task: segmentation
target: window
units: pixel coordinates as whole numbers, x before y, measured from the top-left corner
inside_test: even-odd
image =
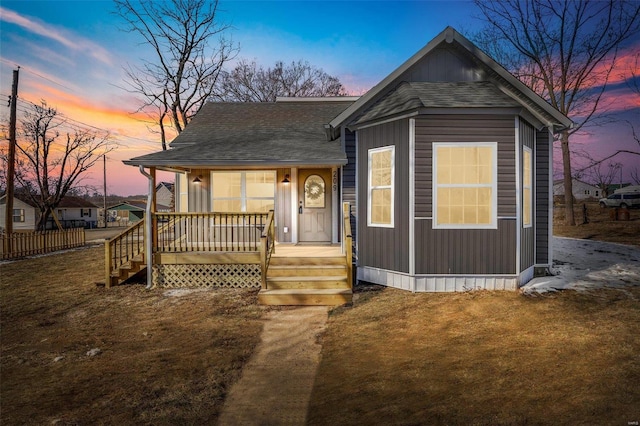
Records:
[[[524,147],[523,154],[523,191],[522,195],[523,209],[522,215],[524,228],[532,226],[532,151],[529,147]]]
[[[178,201],[176,211],[181,212],[189,212],[188,197],[188,177],[186,173],[177,174],[178,179],[177,179],[179,195],[178,193]]]
[[[497,143],[433,143],[433,228],[496,228],[497,224]]]
[[[275,207],[275,186],[276,176],[275,172],[268,171],[250,172],[212,172],[212,188],[213,212],[267,212]]]
[[[86,209],[82,209],[81,207],[81,217],[85,217],[86,216],[91,217],[91,210],[90,208]]]
[[[21,222],[25,222],[25,210],[23,209],[13,209],[13,222],[16,223]]]
[[[395,146],[390,146],[381,148],[371,149],[368,152],[368,226],[394,227],[394,171]]]

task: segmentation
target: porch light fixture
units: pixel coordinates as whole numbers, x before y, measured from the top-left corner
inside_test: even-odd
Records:
[[[201,179],[200,176],[196,176],[193,180],[193,183],[197,184],[201,183]]]
[[[285,174],[285,176],[282,182],[284,184],[289,184],[290,182],[289,178],[290,176],[289,174]]]

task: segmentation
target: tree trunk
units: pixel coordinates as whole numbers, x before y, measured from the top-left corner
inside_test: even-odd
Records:
[[[51,209],[47,208],[45,210],[41,212],[40,216],[36,225],[36,230],[39,231],[45,231],[47,222],[51,214]]]
[[[562,150],[563,170],[564,188],[565,210],[565,225],[575,225],[574,208],[574,203],[572,187],[572,174],[570,153],[569,146],[569,132],[566,130],[561,132],[561,144]]]

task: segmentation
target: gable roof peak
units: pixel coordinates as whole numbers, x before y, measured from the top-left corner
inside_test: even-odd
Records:
[[[359,99],[331,121],[330,125],[336,133],[342,125],[349,124],[349,121],[355,118],[357,113],[367,108],[391,87],[395,87],[401,82],[397,81],[412,67],[445,42],[448,45],[456,44],[464,54],[465,53],[494,74],[496,79],[500,79],[520,94],[519,96],[514,93],[514,98],[522,96],[520,103],[530,103],[524,106],[530,109],[531,105],[543,112],[547,119],[543,120],[556,131],[573,127],[573,122],[543,99],[499,64],[452,27],[448,26],[417,52]]]

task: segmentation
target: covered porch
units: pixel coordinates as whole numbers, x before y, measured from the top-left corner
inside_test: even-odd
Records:
[[[229,288],[260,288],[259,300],[261,304],[286,305],[338,305],[352,302],[352,241],[349,221],[350,207],[346,202],[343,207],[344,227],[340,244],[301,244],[277,243],[275,237],[274,212],[260,213],[151,213],[151,245],[145,241],[145,221],[141,221],[118,236],[105,243],[105,270],[107,287],[119,284],[144,270],[148,275],[148,288],[216,287]],[[151,246],[151,256],[145,256],[146,251]]]

